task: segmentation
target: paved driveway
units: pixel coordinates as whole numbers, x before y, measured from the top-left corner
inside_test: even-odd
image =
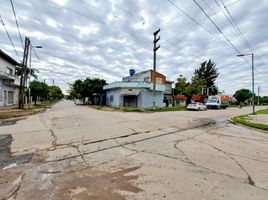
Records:
[[[227,121],[228,117],[251,112],[250,108],[219,110],[212,110],[200,112],[186,111],[158,113],[131,113],[109,112],[94,110],[81,106],[75,106],[71,101],[63,101],[45,112],[15,122],[1,123],[0,128],[0,159],[1,163],[0,176],[0,198],[5,199],[33,200],[38,199],[99,199],[103,200],[146,199],[231,199],[235,200],[258,199],[268,200],[268,134],[234,125]]]

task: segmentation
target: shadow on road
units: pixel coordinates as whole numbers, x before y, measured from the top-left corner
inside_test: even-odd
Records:
[[[32,157],[32,153],[30,153],[14,156],[11,155],[11,150],[12,136],[9,134],[2,134],[4,135],[0,135],[0,168],[2,168],[10,165],[15,163],[18,164],[26,163],[30,161]]]

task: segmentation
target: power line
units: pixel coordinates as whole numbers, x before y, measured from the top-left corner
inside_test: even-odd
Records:
[[[196,1],[197,0],[193,0],[194,2],[200,9],[210,21],[216,28],[224,37],[226,40],[235,51],[240,54],[240,52],[228,38],[222,31],[218,26],[210,17],[205,11]]]
[[[58,4],[52,1],[48,0],[46,1],[48,2],[55,5],[59,6],[65,9],[80,15],[95,21],[100,23],[102,24],[106,24],[106,23],[102,21],[88,15],[82,13],[78,11],[68,7],[61,5]]]
[[[230,22],[234,27],[237,31],[240,36],[241,37],[242,37],[241,39],[245,41],[246,46],[250,49],[251,47],[250,43],[248,41],[245,37],[241,30],[240,29],[235,22],[235,21],[231,14],[227,8],[224,2],[222,1],[224,0],[220,0],[222,3],[225,9],[231,20],[231,22]],[[217,2],[218,4],[217,0],[215,0]]]
[[[218,39],[220,39],[205,27],[202,25],[196,20],[188,14],[182,9],[173,2],[171,0],[167,0],[169,3],[182,13],[190,19],[199,26],[205,30],[211,35],[216,38]]]
[[[228,20],[236,32],[237,32],[241,39],[244,43],[248,50],[252,51],[253,53],[253,48],[246,38],[245,37],[243,33],[235,22],[235,21],[230,12],[227,8],[223,0],[220,0],[228,15],[228,17],[225,13],[222,8],[219,4],[217,0],[215,0],[216,3],[219,8],[221,9],[222,13],[224,13],[225,16]],[[264,74],[255,68],[255,70],[259,73],[261,74],[259,75],[264,75]],[[263,60],[259,57],[262,63],[263,64],[264,64]]]
[[[121,7],[117,5],[112,3],[108,0],[102,0],[105,2],[122,11],[129,15],[131,15],[131,16],[136,18],[140,20],[142,20],[143,24],[145,24],[145,21],[143,17],[142,16],[138,17],[137,18],[136,14]]]
[[[107,14],[107,12],[106,11],[99,8],[90,4],[89,2],[83,0],[79,0],[79,1],[84,3],[85,4],[86,4],[91,7],[96,9],[98,11],[102,13]],[[112,17],[125,22],[129,23],[127,20],[123,19],[122,18],[117,16],[118,15],[112,15]]]
[[[244,42],[246,46],[249,50],[253,52],[253,48],[254,49],[247,39],[246,38],[241,30],[236,23],[233,17],[227,7],[223,0],[220,0],[222,3],[226,11],[235,27],[236,27],[237,31],[241,38]],[[264,64],[265,66],[265,64],[261,57],[258,58],[261,60],[262,64]]]
[[[38,60],[42,60],[41,59],[37,53],[35,49],[36,48],[32,48],[35,55]]]
[[[24,46],[22,38],[20,31],[19,25],[18,24],[18,20],[17,19],[15,10],[14,5],[12,0],[10,0],[10,1],[12,8],[14,17],[16,24],[20,39],[22,46],[23,49],[24,47]]]
[[[6,27],[2,17],[0,13],[0,15],[1,21],[4,28],[8,37],[13,48],[17,56],[18,56],[18,53],[15,47],[10,35]]]

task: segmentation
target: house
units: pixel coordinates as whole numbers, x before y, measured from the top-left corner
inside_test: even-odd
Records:
[[[106,104],[113,107],[135,107],[146,108],[161,107],[165,107],[164,100],[164,95],[166,91],[166,77],[162,74],[158,72],[154,72],[153,70],[148,70],[137,73],[132,69],[129,76],[122,78],[122,81],[112,83],[104,86],[103,88],[106,92]],[[156,80],[155,89],[155,96],[153,90],[154,80]]]
[[[187,102],[187,97],[184,95],[175,95],[177,96],[173,96],[174,104],[175,108],[177,106],[181,106],[185,107]]]
[[[20,79],[15,75],[15,71],[16,69],[19,65],[19,63],[0,49],[0,107],[13,105],[18,104],[19,87]]]
[[[191,100],[193,102],[202,102],[206,101],[207,97],[208,96],[198,95],[192,95]]]
[[[166,107],[172,107],[173,105],[173,98],[172,96],[174,91],[173,90],[172,85],[174,82],[166,80],[166,87],[164,95],[164,101],[166,105]]]

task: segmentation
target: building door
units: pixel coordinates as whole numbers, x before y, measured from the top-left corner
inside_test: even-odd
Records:
[[[14,92],[12,91],[8,91],[8,104],[14,104]]]
[[[124,96],[124,107],[137,107],[137,96]]]
[[[7,92],[8,91],[4,90],[4,106],[8,105],[7,104]]]

